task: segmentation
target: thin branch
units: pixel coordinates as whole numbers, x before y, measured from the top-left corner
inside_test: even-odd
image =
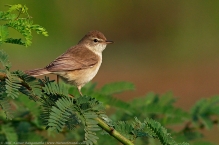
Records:
[[[117,139],[117,140],[125,145],[134,145],[131,141],[126,138],[117,131],[114,129],[108,126],[102,119],[98,118],[96,118],[96,120],[98,123],[98,125],[112,136]]]
[[[14,19],[17,20],[18,19],[22,11],[21,8],[17,17]]]
[[[30,86],[25,82],[21,79],[19,79],[21,83],[20,84],[25,87],[29,90],[31,90]],[[0,73],[0,80],[3,81],[7,78],[6,74],[4,73]]]

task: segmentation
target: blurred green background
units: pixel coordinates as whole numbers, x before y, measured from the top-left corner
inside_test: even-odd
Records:
[[[1,46],[9,55],[10,60],[13,65],[13,69],[27,70],[46,66],[50,62],[69,48],[77,43],[88,31],[96,29],[104,33],[107,39],[115,41],[114,45],[109,45],[103,54],[103,63],[97,75],[92,82],[97,82],[99,86],[111,82],[123,80],[133,82],[136,86],[136,91],[127,93],[117,97],[127,101],[134,97],[141,96],[151,91],[158,93],[163,93],[171,90],[178,99],[176,105],[181,107],[187,110],[196,101],[201,98],[219,94],[219,30],[219,1],[193,0],[182,0],[178,1],[170,0],[150,0],[146,1],[144,0],[132,1],[134,0],[87,1],[35,0],[0,0],[0,10],[6,10],[5,4],[25,4],[29,9],[29,13],[33,18],[34,22],[45,27],[49,33],[49,37],[44,37],[40,35],[34,34],[33,43],[31,47],[27,48],[20,46],[5,44]],[[216,140],[217,134],[210,134],[211,140]],[[17,33],[13,31],[13,35],[20,37]]]

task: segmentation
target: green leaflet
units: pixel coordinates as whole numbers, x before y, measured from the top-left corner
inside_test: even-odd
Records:
[[[124,136],[130,140],[134,141],[136,139],[136,135],[135,137],[132,132],[134,129],[131,123],[126,121],[119,121],[115,123],[114,122],[115,129],[123,134]]]
[[[151,131],[152,131],[154,135],[153,136],[153,137],[158,139],[159,140],[161,144],[166,145],[190,145],[187,143],[180,143],[180,144],[175,142],[173,138],[171,137],[170,133],[168,133],[166,129],[162,126],[161,125],[160,123],[152,119],[147,118],[144,122],[145,123],[147,128]]]
[[[43,113],[42,117],[44,121],[45,124],[49,130],[55,130],[59,132],[62,131],[65,126],[69,128],[70,129],[74,129],[78,124],[82,122],[85,128],[84,127],[85,135],[85,143],[88,144],[93,144],[97,142],[98,137],[97,137],[95,132],[100,130],[99,126],[97,125],[98,123],[95,119],[100,114],[104,113],[103,109],[102,104],[97,101],[96,99],[86,96],[76,98],[72,98],[66,97],[62,96],[64,97],[59,98],[54,102],[53,100],[53,102],[49,99],[55,99],[48,97],[42,98],[43,108]],[[55,86],[56,90],[60,90],[56,88]],[[52,93],[49,94],[53,95]]]
[[[0,46],[3,42],[4,43],[8,36],[9,32],[8,31],[8,27],[4,26],[5,25],[1,26],[0,24]]]
[[[25,5],[23,6],[20,4],[16,4],[18,5],[6,5],[10,7],[9,8],[8,10],[4,12],[0,11],[0,20],[4,21],[3,25],[0,25],[0,45],[4,43],[18,44],[19,45],[30,46],[32,42],[32,31],[36,31],[38,33],[36,34],[41,34],[45,36],[48,36],[48,32],[41,26],[37,24],[33,24],[33,22],[27,11],[28,11],[28,9]],[[11,28],[17,31],[24,37],[24,41],[20,38],[12,38],[8,37],[8,28]],[[18,14],[13,14],[16,12]]]
[[[8,55],[2,50],[0,50],[0,62],[4,68],[5,70],[9,70],[11,66],[11,64],[8,60]]]
[[[21,82],[17,76],[16,74],[13,74],[9,72],[9,70],[11,66],[10,62],[8,61],[8,57],[6,53],[2,50],[0,50],[0,61],[1,63],[4,68],[5,69],[1,71],[5,73],[6,73],[7,78],[5,80],[5,89],[4,89],[6,92],[8,97],[10,97],[14,99],[18,97],[19,93],[19,89],[21,85],[19,83]]]
[[[65,85],[63,84],[59,84],[52,82],[45,84],[45,87],[42,88],[44,92],[50,95],[57,95],[66,96],[70,95],[68,93],[69,88]]]
[[[95,132],[100,130],[99,126],[97,124],[99,123],[94,119],[98,117],[98,115],[103,114],[104,112],[103,108],[102,103],[101,103],[95,99],[91,97],[85,96],[77,98],[76,98],[74,102],[75,102],[75,109],[78,110],[79,110],[80,114],[79,118],[81,119],[85,127],[84,129],[85,133],[85,143],[88,144],[93,144],[97,142],[98,137],[97,137]]]
[[[72,119],[71,116],[73,114],[70,109],[71,107],[72,109],[72,105],[75,105],[71,102],[73,101],[69,98],[63,98],[65,97],[58,99],[55,106],[49,106],[50,109],[51,107],[51,112],[48,114],[45,112],[46,114],[43,115],[44,119],[46,119],[48,123],[47,126],[47,128],[50,128],[52,130],[57,130],[58,132],[62,131],[62,130],[65,125],[66,121],[68,121],[68,119]],[[48,115],[50,115],[49,116],[45,116]],[[72,129],[72,126],[71,127]]]
[[[213,96],[213,97],[205,99],[202,99],[197,102],[196,103],[191,109],[191,114],[193,123],[197,126],[201,123],[200,122],[208,129],[212,128],[213,124],[213,123],[210,116],[218,115],[219,113],[219,96]]]
[[[7,38],[5,41],[5,43],[9,43],[13,44],[24,45],[25,47],[26,44],[20,39],[22,38],[17,39],[11,38]]]
[[[5,74],[7,75],[6,84],[6,90],[7,96],[12,98],[13,99],[17,98],[19,94],[19,89],[21,85],[20,84],[19,85],[20,81],[16,74],[12,74],[8,72]]]
[[[13,5],[6,5],[10,7],[9,8],[7,12],[17,11],[21,11],[21,13],[26,13],[28,9],[25,5],[23,6],[20,4],[17,4]]]
[[[7,119],[11,120],[13,117],[13,111],[11,107],[11,105],[8,98],[7,99],[6,94],[0,94],[0,104],[1,108],[4,112],[6,116]]]
[[[96,133],[94,132],[101,130],[99,126],[98,127],[97,122],[94,122],[96,117],[98,116],[94,113],[90,112],[91,113],[85,113],[83,116],[85,120],[85,130],[84,128],[85,134],[85,143],[88,144],[93,144],[97,143],[97,139],[99,139],[96,135]]]
[[[19,89],[20,92],[28,96],[32,99],[36,101],[37,100],[42,96],[42,92],[39,80],[33,77],[28,75],[21,71],[14,71],[16,72],[12,72],[12,74],[17,76],[18,79],[24,83],[25,83],[25,86],[20,86]]]
[[[139,118],[143,119],[147,117],[158,116],[157,119],[161,123],[164,125],[173,124],[178,124],[183,122],[187,120],[191,116],[186,112],[184,111],[180,108],[176,108],[173,104],[175,100],[173,97],[174,96],[170,93],[165,93],[165,94],[161,96],[157,96],[159,95],[152,93],[150,93],[145,96],[146,97],[137,98],[131,101],[130,103],[132,104],[130,108],[132,110],[136,110],[134,111],[133,111],[135,116],[139,116]],[[144,112],[144,114],[139,113],[137,112]],[[138,109],[141,108],[141,110]]]

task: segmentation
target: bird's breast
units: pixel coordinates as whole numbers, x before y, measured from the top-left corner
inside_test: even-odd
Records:
[[[85,69],[81,69],[77,70],[64,72],[59,74],[63,80],[76,86],[83,86],[88,82],[94,78],[98,71],[101,65],[102,61],[102,59],[100,59],[99,62],[94,65],[89,67]]]

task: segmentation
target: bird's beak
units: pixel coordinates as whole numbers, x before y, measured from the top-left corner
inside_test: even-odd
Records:
[[[106,40],[106,42],[105,40],[106,44],[112,44],[113,42],[114,41],[110,41]]]

